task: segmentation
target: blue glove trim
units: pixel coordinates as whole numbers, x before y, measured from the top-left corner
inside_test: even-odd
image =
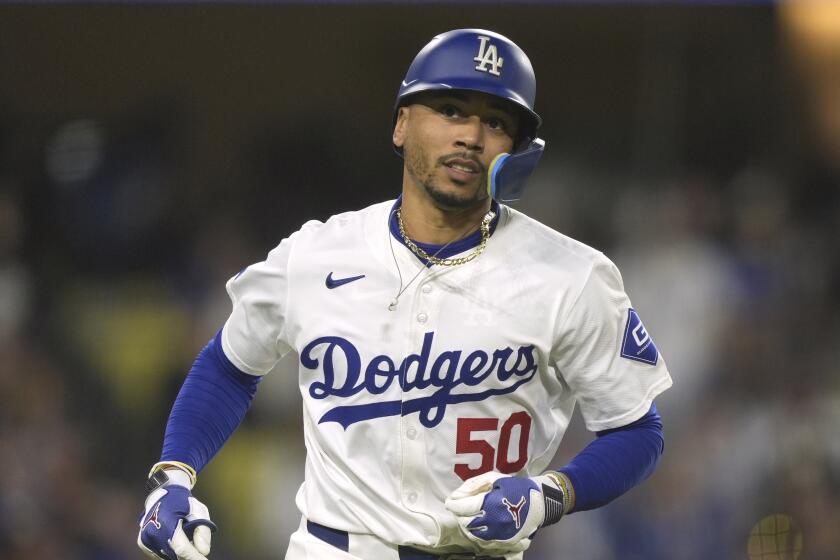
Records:
[[[220,330],[197,357],[181,388],[172,408],[166,427],[161,461],[180,461],[192,466],[198,472],[209,462],[239,425],[247,412],[262,378],[240,371],[225,355],[222,349]]]
[[[569,478],[574,488],[575,498],[574,511],[590,510],[606,504],[640,483],[652,474],[664,450],[663,423],[654,403],[648,413],[638,420],[624,427],[597,432],[598,437],[585,448],[567,465],[558,470]]]
[[[218,529],[217,525],[213,521],[206,519],[199,519],[192,521],[188,521],[183,524],[182,528],[189,539],[192,541],[195,529],[200,526],[207,526],[211,531],[215,533]]]

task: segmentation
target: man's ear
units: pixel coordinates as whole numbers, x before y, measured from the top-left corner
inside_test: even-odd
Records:
[[[403,147],[405,140],[407,126],[410,110],[407,106],[399,107],[395,126],[392,137],[393,144],[398,147]]]

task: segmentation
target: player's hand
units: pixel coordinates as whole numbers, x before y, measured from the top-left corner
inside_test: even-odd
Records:
[[[507,476],[494,472],[488,472],[466,481],[452,493],[444,504],[457,517],[461,530],[467,538],[479,545],[482,552],[493,553],[511,553],[522,552],[529,547],[533,534],[547,522],[555,522],[562,513],[563,504],[562,493],[547,477],[524,478]],[[549,486],[551,495],[547,500],[544,494],[544,485]],[[550,510],[550,519],[546,519],[547,502]],[[559,504],[553,503],[559,495]]]
[[[216,525],[210,520],[208,508],[202,503],[191,495],[190,490],[184,486],[173,484],[156,489],[148,495],[145,504],[145,511],[141,517],[137,544],[149,557],[170,560],[205,560],[211,546],[211,532],[217,529]]]

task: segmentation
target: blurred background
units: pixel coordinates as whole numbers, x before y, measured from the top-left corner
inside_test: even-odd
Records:
[[[358,5],[0,6],[0,458],[0,559],[104,560],[142,558],[133,541],[148,467],[158,459],[167,412],[195,355],[223,323],[230,307],[223,283],[309,219],[321,219],[398,195],[402,168],[390,145],[391,112],[397,87],[414,54],[435,34],[455,27],[486,27],[510,36],[526,50],[535,66],[547,153],[519,208],[552,227],[602,250],[620,266],[629,294],[670,366],[675,386],[657,400],[666,428],[666,452],[653,478],[606,508],[572,515],[537,538],[527,559],[840,559],[840,155],[840,1],[804,1],[776,4],[586,4],[388,3]],[[293,496],[303,477],[302,421],[294,355],[288,355],[263,384],[247,420],[201,477],[198,493],[220,525],[212,559],[280,559],[299,518]],[[592,438],[576,418],[555,462],[562,465]]]

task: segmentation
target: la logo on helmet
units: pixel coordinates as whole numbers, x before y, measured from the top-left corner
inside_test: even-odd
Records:
[[[480,42],[478,55],[473,60],[479,63],[475,68],[476,70],[490,73],[496,76],[500,76],[499,69],[503,66],[504,59],[498,56],[497,45],[489,44],[490,38],[486,36],[477,36]],[[486,68],[489,64],[491,68]]]

